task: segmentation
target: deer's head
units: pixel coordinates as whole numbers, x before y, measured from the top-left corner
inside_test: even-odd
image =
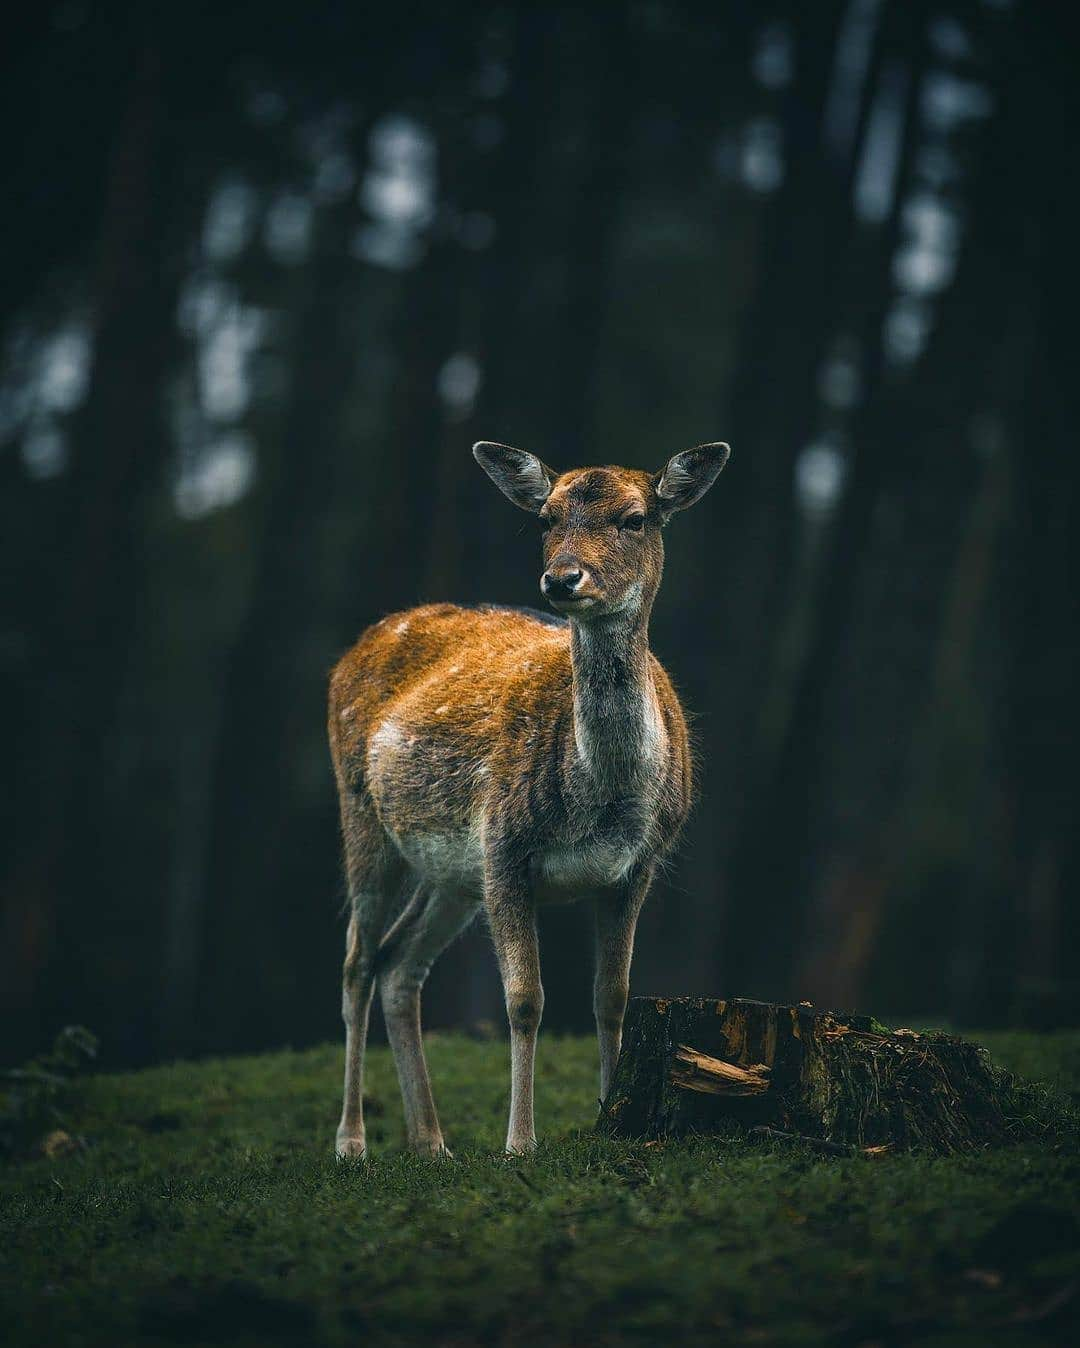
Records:
[[[474,447],[473,456],[512,503],[537,516],[543,531],[543,571],[540,582],[541,593],[559,611],[587,621],[620,613],[631,618],[651,606],[661,579],[664,553],[661,530],[673,514],[695,503],[711,486],[728,460],[730,448],[724,443],[704,444],[675,455],[657,474],[617,467],[583,468],[558,474],[531,453],[498,443],[480,441]]]

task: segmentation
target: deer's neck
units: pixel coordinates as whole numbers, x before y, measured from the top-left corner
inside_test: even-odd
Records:
[[[662,751],[663,731],[658,701],[650,670],[647,613],[631,619],[614,619],[588,624],[572,621],[571,648],[573,675],[573,714],[577,765],[590,787],[608,798],[630,793],[655,776],[658,755]]]

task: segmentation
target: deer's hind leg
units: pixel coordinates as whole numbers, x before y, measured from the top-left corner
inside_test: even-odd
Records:
[[[412,1149],[425,1155],[448,1155],[435,1106],[423,1048],[421,1025],[421,990],[433,962],[471,920],[480,905],[478,900],[451,886],[431,886],[421,882],[412,899],[385,938],[377,962],[380,991],[387,1032],[394,1055],[403,1101],[408,1142]]]
[[[342,985],[342,1014],[346,1031],[346,1053],[342,1113],[336,1136],[336,1153],[341,1158],[357,1158],[366,1155],[366,1137],[363,1113],[364,1060],[371,1003],[375,984],[377,950],[403,882],[404,866],[379,823],[367,794],[343,796],[341,808],[348,892],[349,917]]]

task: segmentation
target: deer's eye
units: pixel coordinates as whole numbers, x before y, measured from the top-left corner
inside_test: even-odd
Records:
[[[634,513],[625,517],[620,523],[620,528],[632,531],[641,531],[644,526],[645,518],[643,514],[639,513]]]

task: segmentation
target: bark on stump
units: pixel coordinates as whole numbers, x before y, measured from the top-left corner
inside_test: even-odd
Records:
[[[870,1017],[821,1011],[806,1003],[794,1006],[743,1000],[634,998],[627,1012],[621,1056],[597,1126],[610,1136],[676,1137],[691,1132],[725,1131],[732,1123],[816,1141],[821,1150],[842,1151],[850,1147],[870,1151],[924,1147],[948,1154],[1002,1139],[1005,1131],[996,1076],[983,1050],[970,1043],[938,1032],[891,1031]]]

